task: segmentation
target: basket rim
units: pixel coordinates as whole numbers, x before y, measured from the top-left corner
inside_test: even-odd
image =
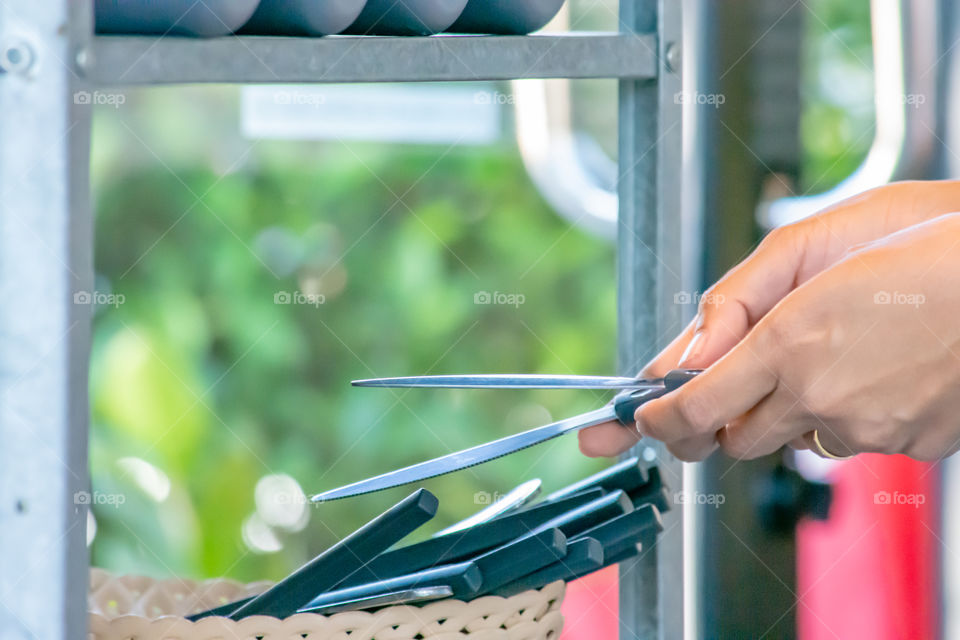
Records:
[[[453,627],[500,628],[511,621],[539,623],[551,619],[554,612],[558,617],[566,586],[563,581],[557,581],[536,590],[529,590],[509,597],[486,595],[467,601],[451,598],[415,605],[392,605],[368,611],[360,610],[330,614],[300,613],[281,619],[270,616],[250,616],[237,621],[221,616],[209,616],[195,622],[187,620],[184,615],[219,605],[203,597],[226,589],[230,594],[228,598],[236,599],[261,592],[274,583],[267,581],[244,583],[228,578],[197,580],[177,578],[157,578],[135,574],[118,575],[101,568],[91,568],[88,608],[92,638],[106,638],[109,631],[122,629],[126,632],[156,627],[218,631],[235,630],[246,633],[259,629],[279,631],[281,627],[289,631],[295,628],[312,633],[330,634],[339,631],[363,629],[371,637],[377,637],[373,629],[400,626],[418,630],[425,638],[435,634],[423,632],[431,629],[448,634]],[[182,600],[183,589],[192,592],[194,606],[180,613],[166,612],[150,615],[142,613],[152,596],[168,603]],[[119,598],[133,605],[133,610],[110,615],[96,598],[112,596],[114,605]],[[131,589],[128,595],[122,591],[128,584]]]

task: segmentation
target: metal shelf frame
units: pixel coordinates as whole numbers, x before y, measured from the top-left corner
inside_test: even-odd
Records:
[[[363,36],[332,36],[323,38],[241,37],[211,39],[98,36],[92,40],[86,56],[90,81],[104,85],[180,84],[185,83],[279,83],[504,80],[523,78],[654,78],[656,73],[655,37],[649,34],[633,35],[614,33],[573,33],[560,35],[502,36],[367,37]]]
[[[72,0],[38,0],[27,3],[0,3],[0,264],[0,392],[0,628],[5,639],[86,638],[88,571],[86,540],[88,473],[88,375],[92,307],[74,302],[76,294],[93,289],[93,228],[89,195],[90,105],[79,96],[104,86],[203,83],[285,83],[489,80],[524,78],[613,78],[619,81],[620,216],[618,237],[619,355],[621,372],[633,374],[679,327],[684,311],[673,303],[674,292],[696,286],[685,257],[698,252],[691,242],[689,216],[681,215],[683,182],[680,63],[681,2],[674,0],[621,0],[621,32],[523,36],[443,36],[427,38],[331,37],[321,39],[230,37],[207,40],[93,35],[92,2]],[[678,638],[696,633],[683,580],[693,558],[685,549],[684,510],[678,507],[665,515],[666,532],[654,549],[621,570],[621,638]],[[683,466],[657,445],[643,445],[676,491],[682,488]]]

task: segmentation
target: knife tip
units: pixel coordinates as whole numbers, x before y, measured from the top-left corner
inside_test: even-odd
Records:
[[[320,503],[333,501],[347,496],[338,495],[338,490],[330,490],[332,491],[323,492],[318,494],[312,495],[309,499],[310,502],[315,504]]]

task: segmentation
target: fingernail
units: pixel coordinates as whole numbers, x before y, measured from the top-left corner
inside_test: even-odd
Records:
[[[640,411],[642,407],[638,407],[634,413],[635,429],[637,433],[641,435],[645,435],[642,426],[643,422],[641,416],[641,411]]]
[[[683,368],[690,362],[696,361],[700,355],[706,342],[705,338],[706,332],[698,329],[695,333],[687,347],[679,360],[678,367]]]

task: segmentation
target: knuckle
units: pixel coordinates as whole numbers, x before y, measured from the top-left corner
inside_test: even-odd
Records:
[[[800,237],[802,237],[808,233],[810,228],[810,220],[802,220],[776,227],[767,233],[758,245],[757,252],[765,251],[770,251],[781,252],[784,248],[792,245]]]
[[[744,459],[749,457],[751,445],[750,441],[742,436],[739,430],[724,429],[721,437],[718,438],[720,446],[724,453],[730,457],[738,459]]]
[[[727,300],[719,283],[708,288],[700,297],[698,304],[698,314],[702,316],[709,314],[709,312],[723,304]]]
[[[822,385],[817,385],[812,387],[808,386],[801,388],[798,399],[804,410],[809,414],[827,423],[832,422],[836,415],[836,408],[843,405],[836,396],[829,388]]]
[[[894,453],[902,447],[895,430],[881,424],[865,423],[848,433],[841,435],[839,439],[853,451],[867,453],[878,453],[889,454]]]
[[[763,250],[768,250],[780,246],[785,240],[787,236],[794,227],[794,223],[777,227],[776,227],[765,235],[758,246],[758,251]]]
[[[773,313],[763,320],[762,330],[759,334],[760,342],[760,348],[767,353],[792,352],[795,338],[794,321],[779,313]]]
[[[673,456],[678,459],[685,462],[694,462],[702,460],[709,456],[713,452],[716,447],[716,439],[713,434],[708,437],[697,437],[684,439],[667,445],[668,449]]]
[[[683,423],[689,426],[690,430],[696,433],[704,433],[712,430],[715,425],[716,408],[713,402],[702,393],[681,393],[676,397],[676,410]]]
[[[912,459],[923,462],[934,462],[938,461],[944,457],[945,452],[937,448],[921,443],[915,443],[906,448],[903,453]]]
[[[668,449],[675,458],[683,462],[695,462],[701,459],[694,451],[682,446],[667,446]]]
[[[809,305],[788,302],[770,313],[762,321],[762,331],[758,331],[758,341],[759,353],[772,363],[794,363],[807,360],[811,354],[822,350],[829,338],[830,325],[815,315]]]

